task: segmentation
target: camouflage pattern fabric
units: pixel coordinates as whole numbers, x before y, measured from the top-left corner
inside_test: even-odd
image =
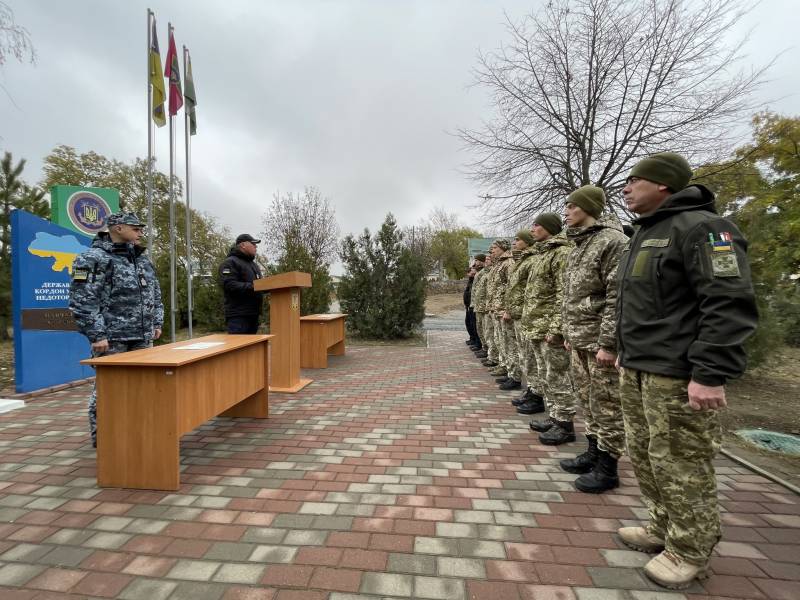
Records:
[[[618,457],[624,453],[625,445],[625,434],[619,392],[619,375],[614,367],[599,367],[596,362],[595,353],[572,348],[570,363],[570,374],[573,386],[583,410],[587,433],[597,437],[599,449]]]
[[[475,323],[478,335],[481,345],[483,349],[487,349],[484,327],[484,314],[479,313],[475,312]]]
[[[576,401],[569,375],[570,371],[570,353],[566,351],[562,344],[552,344],[542,340],[531,340],[530,344],[538,369],[538,379],[541,383],[541,389],[546,401],[549,417],[559,421],[573,421],[576,411]]]
[[[162,329],[164,313],[159,284],[152,264],[140,247],[125,243],[113,243],[107,233],[100,233],[95,238],[90,249],[76,257],[73,264],[69,306],[79,330],[93,343],[106,339],[110,341],[153,340],[154,329]]]
[[[628,240],[615,217],[608,217],[591,226],[583,228],[568,228],[566,235],[575,245],[568,257],[564,274],[564,295],[562,307],[563,335],[574,349],[596,352],[600,347],[614,352],[616,348],[616,332],[617,270],[620,258]]]
[[[110,341],[107,352],[93,355],[96,357],[105,356],[152,347],[152,340],[135,340],[131,341]],[[96,405],[96,382],[89,400],[88,411],[90,432],[92,443],[96,446],[97,428]]]
[[[524,331],[534,340],[543,340],[547,334],[562,335],[562,320],[561,309],[563,297],[564,270],[567,258],[573,246],[562,233],[535,244],[527,282],[521,319]]]
[[[504,333],[502,321],[499,314],[495,312],[490,313],[493,317],[494,337],[494,341],[497,351],[497,361],[508,370],[508,366],[506,360]]]
[[[474,278],[472,290],[471,301],[470,305],[477,314],[482,314],[486,312],[487,287],[488,277],[491,267],[486,267],[477,272]]]
[[[487,304],[488,310],[492,310],[501,314],[505,309],[505,296],[509,281],[509,276],[514,264],[511,251],[507,251],[498,258],[497,264],[492,267],[492,276],[489,281],[487,288]]]
[[[503,335],[503,349],[504,363],[508,371],[508,376],[517,381],[521,380],[521,375],[519,351],[513,320],[501,320],[500,322]]]
[[[538,379],[538,371],[536,363],[536,358],[531,347],[532,342],[525,334],[520,321],[514,321],[515,333],[517,340],[520,372],[522,377],[521,381],[524,379],[527,383],[527,387],[536,392],[541,393],[541,385]]]
[[[535,246],[531,246],[521,251],[512,251],[514,263],[509,272],[508,286],[505,292],[505,299],[504,303],[505,309],[514,320],[519,320],[522,316],[526,289],[529,273],[534,260]]]
[[[721,535],[720,515],[717,500],[717,486],[712,462],[721,444],[720,413],[715,410],[695,411],[688,406],[687,380],[627,369],[622,369],[620,390],[628,450],[641,491],[650,513],[649,533],[666,541],[666,549],[692,564],[705,566]]]
[[[494,362],[499,362],[499,354],[495,336],[495,326],[496,320],[493,313],[487,312],[482,315],[483,318],[485,337],[486,335],[487,358]]]

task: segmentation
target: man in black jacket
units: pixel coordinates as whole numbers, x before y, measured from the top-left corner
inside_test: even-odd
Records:
[[[645,566],[645,574],[664,587],[683,589],[705,573],[709,557],[721,534],[713,459],[722,439],[718,410],[726,406],[725,382],[744,373],[746,358],[743,344],[756,328],[757,312],[746,253],[747,243],[735,225],[715,212],[714,195],[702,185],[688,185],[692,172],[685,158],[673,153],[659,153],[634,165],[623,192],[628,208],[640,217],[633,222],[637,227],[620,261],[617,311],[618,365],[621,369],[620,390],[628,450],[650,517],[647,527],[623,527],[618,532],[626,545],[645,552],[661,552]]]
[[[224,291],[224,309],[227,331],[231,334],[253,334],[257,333],[263,301],[263,294],[254,290],[253,282],[262,277],[261,271],[255,260],[257,252],[257,244],[261,241],[248,234],[242,234],[237,237],[235,246],[231,248],[226,259],[222,262],[219,268],[220,281]]]

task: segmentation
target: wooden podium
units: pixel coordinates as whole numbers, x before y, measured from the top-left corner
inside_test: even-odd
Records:
[[[300,289],[306,287],[311,287],[311,276],[307,273],[292,271],[253,281],[255,291],[270,291],[270,334],[274,335],[271,351],[271,370],[270,391],[276,392],[293,393],[297,392],[313,381],[300,377]]]

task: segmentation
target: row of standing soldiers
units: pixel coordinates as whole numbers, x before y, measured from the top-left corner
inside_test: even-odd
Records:
[[[588,449],[577,457],[560,461],[561,469],[578,475],[574,486],[585,493],[601,493],[619,486],[617,460],[628,453],[651,517],[646,527],[623,527],[618,531],[624,543],[645,552],[660,552],[644,569],[651,579],[670,588],[683,588],[704,574],[711,552],[722,535],[712,460],[722,440],[718,409],[725,407],[725,382],[742,374],[745,367],[744,341],[756,328],[757,316],[744,239],[734,224],[716,213],[713,194],[701,184],[688,185],[693,174],[686,159],[674,153],[660,153],[640,161],[630,173],[623,194],[629,210],[636,215],[629,239],[618,220],[605,210],[606,196],[600,187],[582,186],[567,197],[564,213],[566,229],[557,213],[540,214],[531,229],[519,231],[512,244],[496,239],[487,255],[476,256],[470,302],[478,329],[474,349],[503,389],[518,389],[527,382],[523,395],[512,402],[523,415],[547,410],[547,418],[529,423],[543,444],[554,445],[576,441],[574,419],[578,405],[583,413]]]

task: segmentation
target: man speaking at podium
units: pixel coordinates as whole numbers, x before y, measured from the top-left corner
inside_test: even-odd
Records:
[[[255,261],[257,246],[261,241],[248,234],[241,234],[236,239],[235,245],[230,250],[227,257],[221,264],[219,268],[220,281],[224,291],[224,310],[227,332],[231,334],[253,334],[257,333],[263,302],[263,294],[254,290],[253,281],[262,278],[261,270]]]

